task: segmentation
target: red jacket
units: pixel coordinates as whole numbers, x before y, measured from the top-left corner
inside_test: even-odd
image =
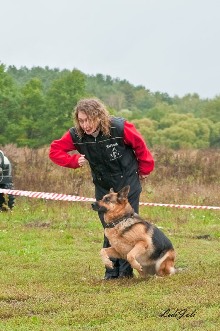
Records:
[[[145,141],[139,132],[138,132],[133,124],[125,120],[124,129],[124,143],[131,146],[135,153],[138,163],[139,175],[148,175],[154,168],[154,161],[152,156],[146,145]],[[51,144],[49,154],[50,159],[55,163],[61,166],[71,168],[79,168],[78,160],[81,154],[76,154],[70,155],[68,152],[76,150],[70,132],[68,131],[60,138],[62,139],[54,140]]]

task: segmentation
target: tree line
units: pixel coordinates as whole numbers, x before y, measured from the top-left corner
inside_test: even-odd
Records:
[[[6,67],[4,64],[0,64],[0,146],[12,143],[19,147],[26,146],[33,148],[49,145],[52,140],[58,138],[73,125],[72,111],[78,100],[85,97],[96,97],[101,99],[107,106],[112,115],[123,117],[133,122],[144,137],[149,147],[162,146],[174,149],[187,148],[194,148],[199,149],[220,147],[220,95],[212,99],[201,99],[198,94],[188,94],[183,97],[171,97],[167,93],[153,92],[143,86],[135,86],[127,81],[100,74],[94,75],[87,75],[77,69],[72,70],[44,67],[35,67],[31,68],[10,66]]]

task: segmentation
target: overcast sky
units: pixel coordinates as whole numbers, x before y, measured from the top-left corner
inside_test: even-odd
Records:
[[[134,85],[142,85],[153,92],[158,91],[174,95],[182,96],[188,93],[198,93],[201,98],[212,98],[220,94],[220,0],[0,0],[0,62],[6,65],[25,66],[29,67],[36,66],[65,69],[72,69],[76,68],[89,75],[100,73],[104,75],[109,75],[113,78],[125,79]]]

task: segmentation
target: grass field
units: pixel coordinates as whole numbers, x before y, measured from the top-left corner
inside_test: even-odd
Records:
[[[183,268],[183,272],[163,279],[153,277],[143,280],[137,278],[126,280],[103,281],[104,268],[98,255],[102,245],[103,232],[96,213],[90,209],[90,203],[45,201],[34,199],[18,198],[13,212],[0,212],[0,331],[56,331],[83,330],[111,331],[174,330],[220,330],[220,211],[172,209],[160,207],[140,207],[140,214],[162,228],[172,241],[177,252],[177,267]]]

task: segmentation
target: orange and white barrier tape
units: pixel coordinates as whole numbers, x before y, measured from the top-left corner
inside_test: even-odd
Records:
[[[155,203],[145,203],[141,202],[138,204],[148,206],[155,206],[166,207],[177,208],[194,209],[203,209],[216,210],[220,210],[220,207],[214,206],[202,206],[186,205],[181,205],[171,204]]]
[[[95,199],[91,198],[87,198],[78,196],[70,195],[55,193],[38,192],[28,191],[16,190],[4,189],[0,189],[0,193],[8,194],[12,195],[19,196],[34,198],[38,198],[50,200],[54,200],[73,201],[95,201]]]
[[[71,201],[75,201],[92,202],[97,201],[93,198],[89,198],[71,195],[70,195],[55,193],[38,192],[28,191],[17,190],[3,189],[0,188],[0,193],[9,194],[17,196],[20,196],[34,198],[39,198],[49,200],[54,200]],[[139,205],[150,206],[168,207],[175,208],[196,209],[220,210],[220,207],[214,206],[205,206],[183,205],[170,204],[156,203],[148,203],[140,202]]]

